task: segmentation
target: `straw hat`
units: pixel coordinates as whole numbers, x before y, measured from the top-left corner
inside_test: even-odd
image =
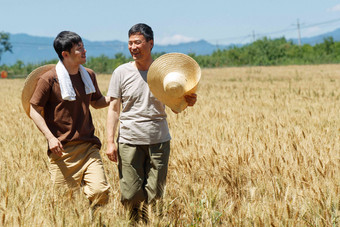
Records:
[[[21,100],[22,98],[22,104],[25,111],[28,116],[30,117],[30,100],[35,90],[37,82],[40,76],[55,67],[55,64],[49,64],[37,68],[30,73],[27,77],[25,81],[24,86],[22,91],[22,95]]]
[[[188,94],[195,93],[201,76],[201,70],[198,64],[194,59],[187,55],[179,53],[168,53],[170,54],[165,54],[156,59],[151,65],[148,71],[147,78],[147,82],[151,91],[156,98],[169,107],[173,110],[179,113],[187,107],[187,103],[185,100],[184,96]]]

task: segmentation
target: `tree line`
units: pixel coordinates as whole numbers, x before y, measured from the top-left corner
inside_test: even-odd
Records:
[[[200,66],[207,67],[239,66],[262,66],[285,65],[323,64],[340,63],[340,42],[335,42],[333,37],[325,38],[322,43],[317,44],[313,46],[308,44],[305,44],[301,46],[295,44],[291,41],[287,41],[285,38],[271,39],[264,37],[264,38],[247,45],[240,47],[235,46],[228,49],[214,51],[210,56],[198,56],[192,55],[199,64]]]
[[[336,42],[332,37],[325,38],[322,43],[314,45],[305,44],[300,46],[283,38],[272,39],[265,37],[252,43],[238,47],[239,46],[233,46],[226,49],[219,49],[215,51],[210,55],[197,55],[193,53],[188,55],[194,58],[202,68],[206,68],[234,66],[263,66],[286,65],[321,64],[340,63],[340,42]],[[85,66],[91,68],[97,73],[111,74],[114,69],[120,65],[127,62],[132,61],[131,57],[126,57],[123,53],[119,53],[113,58],[102,55],[98,57],[89,57]],[[20,60],[11,66],[3,65],[0,66],[0,71],[4,70],[8,72],[9,77],[25,77],[36,68],[42,65],[49,64],[56,64],[58,60],[57,59],[50,61],[45,61],[38,64],[26,64]],[[153,58],[155,59],[165,53],[154,53]]]

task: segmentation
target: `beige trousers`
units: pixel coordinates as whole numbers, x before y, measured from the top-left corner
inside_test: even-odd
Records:
[[[67,185],[71,189],[75,189],[82,187],[85,195],[89,199],[91,204],[103,205],[107,203],[109,198],[109,186],[107,182],[99,150],[100,150],[99,146],[96,144],[85,142],[70,142],[64,146],[64,151],[62,157],[60,157],[52,153],[49,155],[50,167],[50,174],[54,189]]]

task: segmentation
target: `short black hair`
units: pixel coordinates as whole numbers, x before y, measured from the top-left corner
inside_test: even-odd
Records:
[[[77,34],[73,32],[69,31],[63,31],[59,33],[55,39],[53,45],[56,52],[57,53],[60,60],[63,61],[62,51],[68,51],[69,53],[73,46],[81,42],[83,42],[82,41],[81,37]]]
[[[141,34],[145,37],[146,41],[154,40],[154,37],[153,32],[151,27],[143,23],[138,23],[131,27],[128,33],[129,38],[132,35],[140,33]]]

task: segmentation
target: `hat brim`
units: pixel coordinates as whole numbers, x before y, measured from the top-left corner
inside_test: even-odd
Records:
[[[179,53],[168,53],[170,54],[165,54],[156,59],[151,65],[148,71],[147,78],[147,82],[151,91],[154,96],[164,104],[169,107],[173,110],[179,113],[185,109],[188,105],[184,97],[186,95],[196,92],[201,75],[201,70],[198,64],[194,59],[187,55]],[[185,76],[185,83],[183,88],[184,94],[179,97],[175,97],[168,94],[165,90],[163,84],[164,79],[168,74],[174,72],[179,73]]]
[[[53,64],[49,64],[37,68],[30,73],[26,78],[22,92],[22,94],[21,99],[23,108],[28,116],[29,118],[30,116],[30,100],[36,88],[37,83],[39,79],[39,77],[57,65]]]

